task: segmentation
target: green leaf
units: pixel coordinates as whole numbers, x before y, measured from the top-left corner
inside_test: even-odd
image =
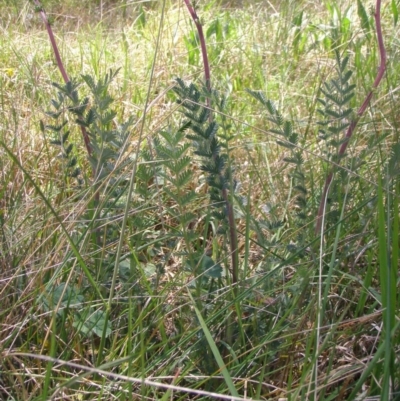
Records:
[[[128,282],[131,278],[132,275],[131,264],[130,260],[127,259],[122,261],[119,264],[119,273],[120,279],[124,282]]]
[[[287,163],[298,165],[300,165],[301,164],[297,158],[291,157],[287,157],[283,158],[283,162],[284,161]]]
[[[305,195],[307,195],[307,189],[302,185],[295,185],[294,188],[295,189]]]
[[[277,140],[276,143],[281,146],[289,149],[294,149],[295,147],[295,145],[289,142],[284,142]]]
[[[57,307],[56,314],[60,316],[63,311],[69,308],[71,309],[80,307],[84,300],[84,297],[77,290],[66,283],[62,283],[53,289],[53,290],[49,289],[43,299],[43,305],[46,311],[52,311]]]
[[[189,170],[185,170],[187,171],[184,171],[175,178],[170,178],[170,182],[174,184],[177,188],[180,188],[184,186],[190,182],[192,178],[193,175],[191,171]]]
[[[72,168],[73,167],[77,164],[77,160],[76,157],[73,157],[68,161],[67,166],[68,168]]]
[[[67,124],[67,121],[65,121],[61,124],[57,125],[47,125],[46,124],[45,129],[48,130],[55,132],[60,132],[63,127]]]
[[[269,105],[268,106],[267,105],[268,102],[263,92],[261,91],[255,91],[250,89],[246,89],[247,92],[253,97],[257,100],[263,105],[268,107],[269,111],[272,104],[272,103]],[[272,115],[271,111],[270,112]]]
[[[147,263],[147,264],[143,266],[143,269],[146,276],[147,277],[149,278],[155,275],[157,271],[157,269],[155,265],[151,263]]]
[[[221,278],[222,274],[222,266],[218,263],[214,262],[214,260],[210,257],[206,255],[204,255],[201,260],[201,270],[205,272],[205,275],[214,278]]]
[[[68,139],[70,132],[69,130],[65,132],[62,137],[62,143],[65,143]]]
[[[73,148],[73,144],[69,144],[65,149],[65,153],[68,157],[71,152]]]
[[[74,169],[70,174],[70,177],[75,178],[77,178],[81,172],[80,168],[78,168]]]
[[[391,9],[392,9],[394,25],[396,26],[398,21],[399,14],[398,9],[397,2],[396,0],[392,0],[391,3]]]
[[[87,311],[88,313],[83,315],[79,314],[74,315],[74,319],[73,326],[77,328],[83,335],[90,336],[94,334],[101,338],[105,329],[105,338],[109,337],[112,332],[112,328],[111,323],[108,319],[106,322],[106,312],[99,310],[94,310],[91,308]]]

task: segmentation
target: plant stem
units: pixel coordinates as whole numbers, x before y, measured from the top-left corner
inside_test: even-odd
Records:
[[[204,68],[205,80],[208,91],[211,91],[211,81],[209,61],[208,56],[204,34],[201,22],[193,6],[192,5],[190,0],[184,0],[185,3],[198,31],[202,54]],[[211,101],[207,97],[207,106],[210,106],[209,102]]]
[[[338,153],[339,157],[343,156],[360,118],[361,118],[368,106],[372,98],[374,90],[378,87],[382,79],[386,69],[386,52],[383,40],[381,25],[381,17],[380,12],[381,4],[381,0],[377,0],[376,4],[375,19],[377,39],[380,56],[380,66],[376,77],[371,89],[355,116],[352,120],[348,128],[345,136],[345,140],[340,147]],[[320,236],[322,229],[322,221],[324,213],[324,201],[327,196],[331,182],[332,182],[336,166],[334,166],[326,178],[324,188],[319,207],[317,217],[315,233]]]

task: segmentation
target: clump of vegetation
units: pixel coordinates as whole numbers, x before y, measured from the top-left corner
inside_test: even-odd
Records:
[[[62,32],[71,22],[61,20],[78,5],[71,0],[61,6],[48,1],[49,18],[39,0],[33,0],[33,6],[22,2],[1,6],[10,23],[1,27],[10,35],[0,59],[1,165],[0,208],[0,297],[3,306],[0,316],[0,399],[134,399],[325,400],[396,399],[400,385],[398,268],[400,151],[394,86],[400,71],[394,61],[397,47],[387,39],[399,20],[396,1],[383,10],[379,0],[369,13],[363,1],[355,4],[288,2],[243,8],[228,2],[193,2],[149,4],[100,2],[87,8],[87,20],[76,14],[82,29],[69,47],[60,49],[53,31]],[[34,10],[46,27],[53,54],[44,49],[41,27],[32,16]],[[21,38],[25,27],[33,36],[30,53]],[[386,46],[394,56],[386,61]]]

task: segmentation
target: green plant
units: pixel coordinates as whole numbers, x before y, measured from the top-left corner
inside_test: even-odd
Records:
[[[266,109],[268,113],[268,120],[277,128],[271,128],[270,131],[278,136],[277,144],[290,152],[290,156],[284,157],[283,161],[293,167],[289,174],[289,178],[292,182],[296,207],[295,212],[295,217],[294,221],[297,225],[299,229],[296,243],[292,243],[289,249],[296,252],[304,248],[309,245],[305,241],[309,236],[301,230],[307,225],[310,216],[310,206],[307,197],[308,192],[306,176],[303,170],[304,157],[303,156],[303,150],[305,143],[298,133],[294,131],[293,124],[290,120],[285,120],[281,113],[277,110],[273,102],[266,99],[264,94],[258,91],[254,91],[247,89],[248,93],[261,103]],[[282,224],[281,220],[276,222],[269,222],[269,228],[280,227]]]
[[[358,110],[356,114],[353,114],[342,142],[337,152],[338,157],[340,158],[345,154],[347,147],[360,118],[363,116],[373,96],[373,92],[379,85],[384,75],[386,68],[386,52],[383,40],[381,25],[381,16],[380,11],[381,5],[381,1],[377,0],[375,14],[375,19],[377,40],[380,54],[380,65],[375,79],[373,83],[372,88],[365,98],[361,106]],[[331,185],[334,174],[334,171],[331,171],[326,178],[318,212],[316,226],[316,233],[321,234],[323,230],[322,221],[324,214],[325,204],[329,189]],[[341,108],[343,102],[349,101],[348,96],[350,96],[351,88],[345,83],[344,91],[342,102],[338,102],[336,98],[331,99]],[[343,111],[346,113],[350,114],[350,111]],[[340,86],[336,89],[340,90]],[[342,111],[339,115],[343,113]]]
[[[231,187],[233,179],[226,149],[217,136],[218,125],[215,120],[210,121],[210,111],[201,104],[201,94],[197,88],[192,84],[186,86],[183,81],[178,79],[174,90],[178,95],[178,102],[184,109],[184,115],[188,118],[189,122],[188,126],[193,133],[186,137],[191,141],[195,149],[194,153],[202,158],[202,163],[201,170],[205,172],[207,177],[207,183],[209,187],[210,204],[216,232],[226,233],[230,231],[232,222],[229,219],[232,201],[228,197],[228,192]],[[231,266],[232,281],[234,284],[238,282],[237,260]],[[233,240],[235,245],[237,240]]]
[[[200,241],[198,231],[194,229],[197,216],[193,212],[193,205],[197,198],[197,195],[194,188],[191,188],[194,178],[194,174],[191,169],[192,159],[188,153],[191,144],[185,138],[185,131],[189,129],[191,122],[182,125],[179,129],[174,132],[167,130],[159,132],[160,138],[155,138],[155,148],[159,165],[157,175],[170,184],[170,187],[164,183],[163,187],[163,191],[176,208],[165,207],[168,212],[175,221],[170,223],[172,231],[176,223],[176,234],[171,233],[175,240],[181,237],[185,244],[183,254],[183,265],[188,267],[195,279],[197,289],[198,289],[197,295],[201,296],[202,281],[207,281],[207,277],[221,278],[221,269],[220,265],[214,262],[205,252],[207,252],[207,246],[205,241]],[[167,199],[163,199],[167,204],[170,203]],[[208,231],[206,226],[203,231]],[[205,220],[208,221],[208,215]]]
[[[104,229],[103,239],[106,243],[114,241],[109,234],[115,230],[112,225],[118,212],[123,208],[123,202],[124,192],[127,187],[127,178],[124,172],[129,162],[127,155],[128,148],[127,141],[133,122],[133,117],[125,123],[115,126],[116,111],[111,108],[113,99],[108,92],[108,88],[116,73],[110,71],[103,79],[96,82],[88,75],[82,77],[90,92],[91,98],[87,97],[80,101],[78,93],[78,84],[69,80],[65,85],[54,84],[58,91],[57,98],[51,101],[53,109],[46,114],[54,120],[56,124],[42,125],[42,128],[52,131],[51,143],[61,148],[61,156],[65,163],[66,176],[78,178],[78,182],[82,187],[83,179],[79,177],[81,169],[77,167],[77,158],[72,155],[73,144],[68,142],[72,127],[68,127],[68,121],[64,113],[69,112],[72,116],[72,122],[85,129],[90,140],[91,146],[91,152],[88,156],[92,180],[85,173],[85,181],[92,194],[94,202],[87,210],[95,217],[90,219],[94,232],[98,231],[98,224],[95,220],[100,220]],[[103,224],[108,221],[113,222],[111,224]],[[96,234],[93,238],[101,239]]]
[[[35,6],[35,12],[39,13],[41,18],[43,21],[46,27],[51,44],[56,60],[59,69],[63,79],[66,85],[69,85],[70,80],[63,64],[57,44],[52,30],[50,22],[39,0],[32,0]],[[81,124],[81,130],[87,152],[90,157],[91,154],[91,148],[90,141],[84,126]],[[73,95],[73,88],[68,88],[71,89],[70,94]],[[80,101],[76,98],[71,100],[77,102]]]

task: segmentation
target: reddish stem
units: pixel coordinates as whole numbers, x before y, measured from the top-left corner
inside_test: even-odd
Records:
[[[353,134],[359,120],[367,108],[372,98],[374,90],[378,87],[382,79],[386,69],[386,52],[383,40],[381,25],[380,9],[381,7],[381,0],[377,0],[376,5],[375,20],[378,45],[380,56],[380,64],[378,72],[371,89],[349,126],[345,135],[345,140],[340,147],[338,153],[339,156],[343,156],[347,148],[349,141]],[[334,175],[334,167],[326,178],[325,184],[318,211],[315,232],[317,235],[321,234],[322,226],[322,221],[324,214],[325,201]]]
[[[189,0],[184,0],[190,14],[196,26],[199,36],[200,43],[202,54],[204,69],[206,85],[207,89],[211,92],[211,82],[210,69],[207,50],[206,43],[203,30],[202,25],[198,16],[194,8]],[[209,100],[207,97],[207,101],[209,104]]]
[[[65,83],[71,82],[67,74],[62,61],[58,48],[50,23],[46,14],[39,0],[33,0],[34,4],[38,7],[40,15],[46,27],[47,31],[51,44],[57,63],[57,65],[60,71]],[[85,127],[80,125],[81,130],[88,155],[91,156],[92,150],[90,143],[90,139]]]

